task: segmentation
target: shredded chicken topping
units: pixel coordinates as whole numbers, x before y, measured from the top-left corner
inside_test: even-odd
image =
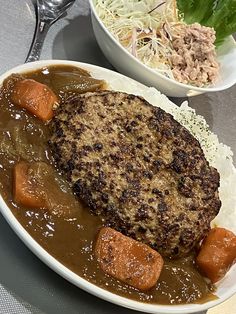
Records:
[[[211,28],[202,26],[197,23],[190,25],[181,24],[172,29],[172,39],[173,51],[170,60],[172,67],[172,72],[176,80],[183,83],[193,83],[198,86],[203,86],[215,82],[219,74],[219,65],[216,59],[216,53],[214,44],[215,38],[215,31]]]

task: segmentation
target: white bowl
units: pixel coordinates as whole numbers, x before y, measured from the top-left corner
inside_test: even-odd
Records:
[[[82,289],[100,298],[124,307],[148,313],[173,314],[195,313],[206,310],[224,301],[235,293],[236,293],[236,265],[232,268],[225,278],[221,281],[218,287],[217,292],[218,299],[201,304],[169,305],[150,304],[139,302],[122,297],[107,291],[87,281],[70,270],[54,258],[33,239],[18,221],[1,196],[0,197],[0,210],[3,215],[11,227],[32,252],[36,255],[53,270],[72,283]],[[4,79],[13,73],[22,73],[38,69],[47,66],[61,64],[76,66],[87,70],[96,78],[102,78],[111,83],[111,87],[116,90],[128,92],[145,96],[149,93],[154,93],[149,88],[133,80],[115,72],[96,66],[78,62],[58,60],[49,60],[45,61],[39,61],[18,66],[0,76],[0,87]],[[163,95],[159,95],[160,98],[158,103],[166,102],[167,98]],[[170,107],[175,106],[176,105],[170,103]]]
[[[228,38],[218,51],[218,60],[221,66],[220,71],[220,77],[217,83],[209,87],[202,88],[180,83],[163,75],[156,72],[152,69],[142,63],[125,49],[112,35],[106,28],[96,12],[94,4],[94,0],[89,0],[90,4],[93,29],[98,43],[104,54],[113,66],[120,72],[139,81],[148,86],[152,86],[168,96],[175,97],[187,97],[198,95],[207,92],[212,92],[224,90],[232,86],[236,83],[236,44],[232,36]]]

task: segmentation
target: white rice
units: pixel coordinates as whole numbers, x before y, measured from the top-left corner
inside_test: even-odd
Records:
[[[103,71],[101,78],[98,73],[94,73],[96,77],[105,79],[109,84],[111,89],[139,95],[143,97],[150,103],[155,106],[158,106],[167,112],[172,114],[176,120],[188,129],[198,140],[205,154],[206,159],[209,161],[210,165],[216,168],[220,174],[220,185],[219,192],[222,205],[220,212],[212,222],[212,226],[219,226],[227,228],[236,233],[236,170],[233,164],[233,153],[231,148],[219,142],[217,135],[210,131],[207,123],[203,116],[197,115],[194,109],[190,108],[186,101],[179,107],[173,103],[164,95],[163,95],[154,88],[149,88],[128,78],[124,77],[118,78],[110,72],[104,73]]]

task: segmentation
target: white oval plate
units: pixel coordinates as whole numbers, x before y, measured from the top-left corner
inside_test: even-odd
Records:
[[[194,313],[203,311],[220,303],[236,293],[236,266],[233,267],[224,279],[220,283],[217,290],[217,295],[219,299],[202,304],[170,305],[171,306],[165,305],[149,304],[131,300],[117,295],[107,291],[87,281],[70,270],[54,258],[33,239],[18,221],[4,201],[0,195],[0,209],[3,215],[9,224],[19,237],[38,258],[39,258],[53,270],[72,283],[82,289],[98,297],[121,306],[148,313],[170,314],[177,313],[175,314]],[[149,88],[133,80],[115,72],[96,66],[78,62],[58,60],[49,60],[45,61],[39,61],[18,66],[0,76],[0,86],[4,79],[13,73],[20,73],[38,69],[50,65],[63,64],[75,66],[83,68],[89,71],[95,78],[103,78],[110,84],[113,89],[140,95],[150,90]],[[161,95],[158,103],[168,101],[170,106],[176,106],[163,95]]]

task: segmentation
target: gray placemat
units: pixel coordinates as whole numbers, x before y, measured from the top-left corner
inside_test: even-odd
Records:
[[[44,314],[44,313],[23,300],[18,296],[11,292],[2,285],[0,283],[0,314]]]
[[[61,313],[72,314],[76,313],[83,314],[129,314],[140,313],[131,310],[125,309],[99,299],[70,284],[52,271],[33,255],[17,237],[0,214],[0,314],[24,314]],[[87,0],[77,0],[68,13],[67,17],[53,25],[48,34],[42,52],[41,59],[66,59],[90,63],[113,69],[102,53],[96,42],[92,29],[91,20],[89,16],[89,5]],[[0,38],[1,42],[0,55],[0,74],[13,67],[24,62],[33,36],[35,25],[34,0],[0,0]],[[212,128],[219,136],[222,141],[232,146],[234,152],[236,151],[235,130],[236,108],[235,104],[236,86],[225,92],[198,96],[190,100],[190,105],[206,118]],[[176,102],[181,100],[172,99]],[[227,117],[227,123],[224,122]]]

